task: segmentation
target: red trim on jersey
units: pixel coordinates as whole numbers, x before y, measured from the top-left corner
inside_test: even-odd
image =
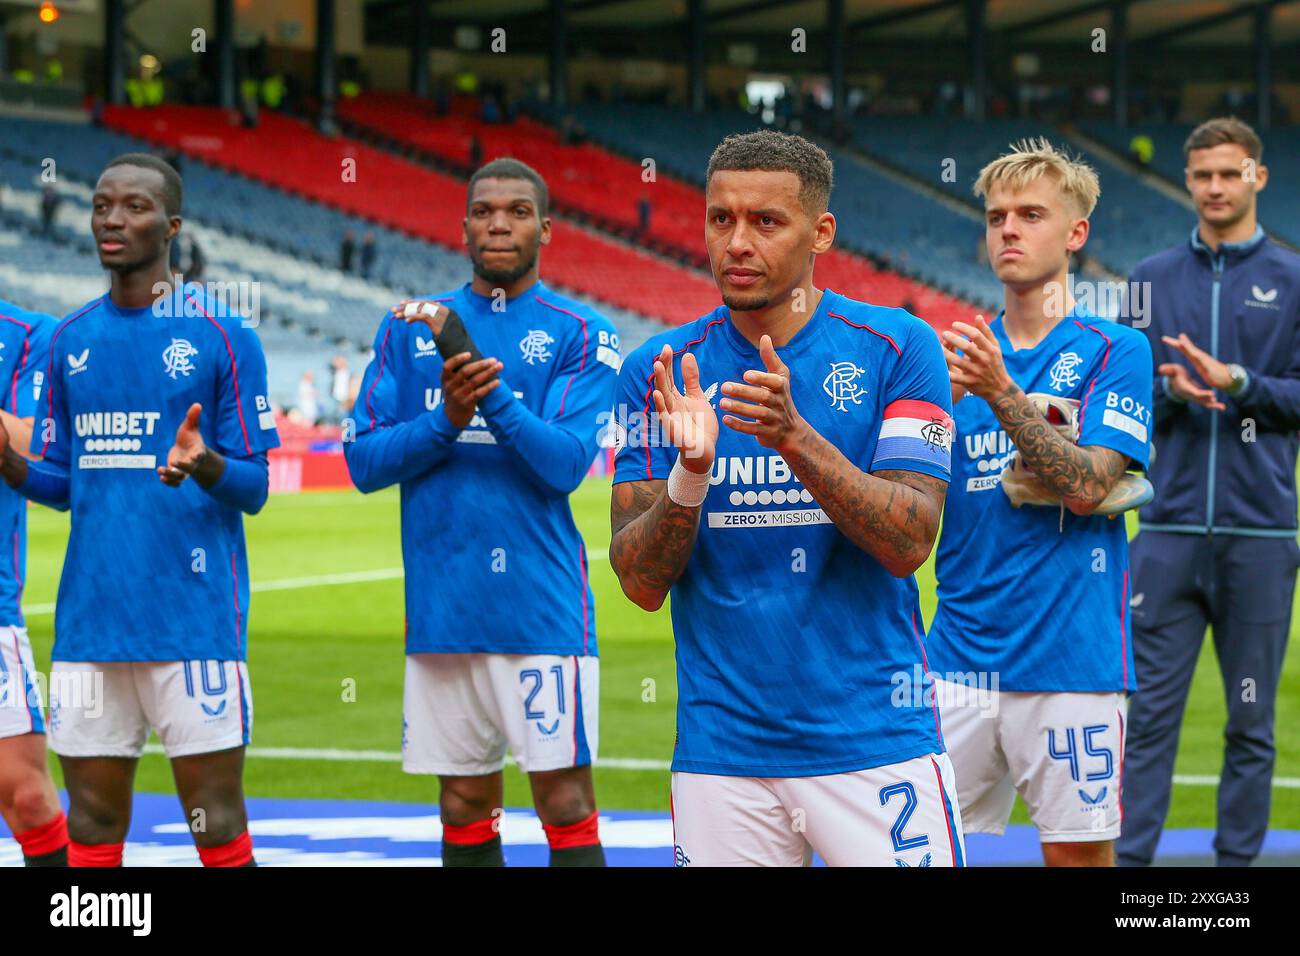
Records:
[[[21,320],[6,314],[0,313],[0,320],[8,321],[23,327],[29,334],[32,329],[32,325]]]
[[[575,712],[573,723],[571,766],[576,766],[578,757],[578,728],[581,716],[580,681],[580,667],[578,658],[575,654],[573,658],[575,667],[574,688],[571,698]],[[584,599],[584,654],[585,650],[585,597]]]
[[[69,840],[68,847],[68,867],[121,867],[124,843],[102,844],[84,844]]]
[[[1127,597],[1129,572],[1127,568],[1124,574],[1122,588],[1120,612],[1120,626],[1122,671],[1123,677],[1122,688],[1127,691],[1127,631],[1125,625],[1125,615],[1128,605]]]
[[[17,417],[17,383],[30,352],[30,339],[26,337],[24,339],[22,355],[12,377],[10,405],[9,411]],[[11,316],[0,314],[0,320],[7,321],[22,327],[29,337],[32,330],[31,325]]]
[[[69,841],[65,814],[60,810],[55,817],[43,824],[15,834],[14,838],[19,844],[25,857],[36,857],[52,853],[67,846]]]
[[[232,592],[235,615],[235,634],[236,662],[238,658],[242,643],[241,639],[242,625],[241,609],[239,604],[237,558],[236,553],[232,550],[231,555],[232,581]]]
[[[940,802],[944,813],[945,821],[950,842],[950,849],[953,867],[957,867],[957,854],[955,845],[956,841],[951,818],[948,809],[949,802],[943,782],[940,769],[935,759],[930,757],[935,772],[940,794]]]
[[[853,327],[866,330],[882,338],[886,341],[893,347],[897,354],[901,357],[901,349],[894,340],[890,336],[880,332],[865,324],[857,323],[852,321],[840,314],[828,311],[828,315],[839,319],[849,325]]]
[[[1112,344],[1111,339],[1093,325],[1085,326],[1076,319],[1074,323],[1082,330],[1090,330],[1101,336],[1106,343],[1106,347],[1103,357],[1102,363],[1097,375],[1092,379],[1080,407],[1078,419],[1078,426],[1081,434],[1087,406],[1093,389],[1100,374],[1105,371]]]
[[[554,826],[543,823],[543,829],[546,835],[548,844],[551,850],[561,850],[595,845],[599,845],[598,823],[600,814],[596,811],[578,823],[565,826]]]
[[[564,407],[568,392],[574,378],[584,370],[587,356],[589,341],[587,321],[581,316],[573,312],[543,300],[540,295],[534,295],[535,300],[542,305],[577,319],[582,323],[583,343],[582,357],[578,371],[570,376],[563,393],[560,404],[555,417],[560,417],[563,413]]]
[[[216,847],[196,847],[203,867],[238,867],[246,865],[253,860],[253,846],[250,833],[246,830],[232,841]]]
[[[81,311],[67,317],[57,327],[51,337],[50,348],[50,359],[47,368],[47,400],[48,418],[53,420],[53,399],[55,378],[53,370],[55,362],[55,343],[59,334],[74,321],[105,301],[109,293],[105,294],[83,307]],[[47,439],[42,446],[41,457],[44,457],[54,436],[54,429],[50,429],[51,439]]]
[[[497,817],[491,817],[461,826],[456,826],[443,823],[442,828],[442,838],[445,843],[461,846],[481,845],[492,840],[498,836],[498,832],[496,828]]]
[[[365,403],[367,411],[370,416],[370,428],[375,428],[375,418],[371,403],[371,395],[383,375],[387,347],[393,326],[391,318],[388,327],[385,332],[379,353],[379,363],[377,367],[375,378],[365,396]]]
[[[580,541],[579,550],[579,561],[582,586],[583,632],[583,656],[588,655],[588,635],[589,631],[587,594],[588,590],[588,571],[584,545]]]
[[[645,394],[645,426],[647,434],[642,437],[645,445],[646,469],[646,480],[652,480],[651,440],[648,434],[650,418],[650,409],[654,388],[653,382],[654,378],[653,359],[650,373],[647,379],[647,390]],[[729,320],[725,315],[707,323],[700,338],[687,343],[680,349],[673,351],[674,357],[696,345],[703,343],[707,338],[712,327]]]
[[[24,340],[23,351],[17,368],[13,377],[11,391],[11,405],[12,413],[18,416],[17,408],[18,380],[21,375],[30,354],[30,338]]]
[[[20,547],[19,532],[16,528],[13,534],[13,573],[18,589],[18,599],[21,607],[22,592],[24,588],[24,582],[18,571],[20,563],[19,556]]]
[[[193,302],[204,316],[220,331],[230,360],[235,403],[244,439],[247,454],[253,454],[249,437],[244,418],[239,392],[239,386],[237,368],[235,356],[227,334],[223,326],[218,322],[193,298],[192,294],[186,291],[186,298]]]
[[[921,653],[921,659],[924,671],[927,677],[931,675],[923,643],[917,631],[915,609],[911,616],[911,622],[914,638],[916,640]],[[939,713],[937,706],[937,697],[932,697],[932,708],[935,720],[937,740],[940,748],[944,747],[941,729]],[[931,683],[933,686],[933,678],[930,676]]]

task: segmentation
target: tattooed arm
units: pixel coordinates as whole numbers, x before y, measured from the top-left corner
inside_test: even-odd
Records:
[[[846,458],[831,442],[814,430],[798,412],[789,391],[790,369],[778,358],[769,335],[760,339],[760,352],[766,371],[752,370],[744,373],[744,383],[724,382],[720,407],[728,413],[722,423],[735,431],[755,436],[762,446],[776,449],[842,534],[879,561],[893,576],[904,577],[913,573],[928,557],[936,536],[946,494],[946,481],[911,471],[864,472]]]
[[[999,421],[1019,452],[1025,465],[1045,486],[1058,495],[1072,513],[1083,516],[1092,514],[1106,498],[1127,469],[1129,457],[1104,446],[1078,446],[1064,437],[1045,419],[1025,393],[1013,382],[989,403]]]
[[[611,524],[613,532],[610,549],[610,560],[625,594],[642,609],[653,611],[661,607],[672,587],[686,567],[695,543],[702,508],[679,505],[668,498],[665,479],[621,483],[614,486],[611,507]]]
[[[892,575],[903,578],[915,572],[927,559],[936,538],[946,495],[947,482],[918,472],[885,470],[870,475],[857,468],[827,439],[809,428],[781,455],[840,532],[881,563]]]
[[[683,506],[669,498],[666,479],[651,479],[616,484],[612,492],[610,560],[626,596],[648,612],[659,609],[688,563],[697,536],[702,506]],[[704,482],[713,467],[718,431],[716,415],[701,388],[699,370],[694,355],[688,352],[682,358],[682,388],[678,389],[673,376],[674,351],[667,344],[653,362],[653,400],[663,436],[679,451],[678,465]]]
[[[952,330],[943,333],[945,355],[953,383],[967,388],[973,394],[987,401],[1029,470],[1076,515],[1090,515],[1105,500],[1128,466],[1129,456],[1102,446],[1078,446],[1061,435],[1042,415],[1023,391],[1006,372],[999,344],[981,315],[974,325],[956,321]]]

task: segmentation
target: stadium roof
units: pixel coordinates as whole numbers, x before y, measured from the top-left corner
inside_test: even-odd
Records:
[[[1185,46],[1243,46],[1253,41],[1253,10],[1261,5],[1257,0],[1127,0],[1129,37],[1132,44],[1167,44]],[[1088,36],[1095,27],[1110,27],[1112,0],[987,0],[986,25],[991,36],[1040,43],[1071,43]],[[846,21],[851,32],[869,33],[872,39],[964,39],[966,32],[966,0],[844,0]],[[798,25],[814,33],[826,28],[827,0],[701,0],[710,31],[731,31],[744,34],[783,33]],[[567,21],[575,32],[672,27],[687,19],[688,0],[565,0]],[[530,21],[543,22],[549,17],[550,0],[430,0],[434,22],[496,25]],[[367,0],[367,27],[372,42],[401,42],[410,13],[410,0]],[[1300,3],[1295,0],[1263,0],[1263,5],[1272,8],[1271,30],[1275,46],[1300,42]]]

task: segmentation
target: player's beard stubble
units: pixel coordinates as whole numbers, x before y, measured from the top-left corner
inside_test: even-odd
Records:
[[[536,265],[539,249],[536,243],[529,252],[521,258],[517,265],[508,269],[491,267],[486,265],[477,254],[471,252],[470,256],[474,273],[484,280],[495,285],[499,286],[512,284],[527,274]]]
[[[760,310],[766,308],[771,302],[770,296],[762,293],[745,296],[741,295],[723,293],[722,299],[727,308],[734,312],[744,312]]]

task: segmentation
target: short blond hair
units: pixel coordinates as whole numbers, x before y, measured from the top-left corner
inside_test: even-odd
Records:
[[[994,185],[1004,184],[1016,192],[1023,190],[1044,175],[1052,175],[1066,199],[1074,203],[1082,218],[1088,218],[1094,210],[1100,195],[1100,184],[1097,172],[1079,157],[1073,157],[1056,147],[1045,138],[1023,140],[1010,144],[1011,152],[1001,155],[982,169],[974,185],[974,194],[984,200]]]

